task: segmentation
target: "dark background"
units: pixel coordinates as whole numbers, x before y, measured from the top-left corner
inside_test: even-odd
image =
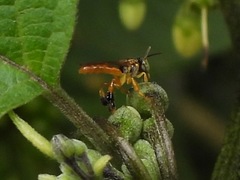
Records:
[[[98,90],[103,82],[109,81],[111,77],[103,75],[79,75],[78,71],[80,64],[93,61],[112,61],[125,58],[143,56],[148,46],[152,46],[151,52],[161,52],[161,55],[151,57],[150,61],[151,71],[151,81],[155,81],[165,89],[169,97],[170,103],[166,116],[172,122],[175,129],[173,141],[180,179],[209,179],[222,143],[225,126],[228,122],[236,100],[237,72],[236,59],[231,49],[230,38],[223,17],[219,8],[209,12],[209,30],[210,52],[208,69],[204,71],[201,66],[202,52],[189,59],[183,58],[175,50],[172,38],[172,26],[181,1],[153,0],[147,2],[147,11],[142,25],[136,31],[128,31],[120,21],[118,10],[118,1],[108,0],[104,1],[82,0],[79,4],[78,17],[72,43],[61,74],[61,85],[90,116],[97,116],[108,117],[109,113],[99,102]],[[60,171],[57,163],[44,156],[27,141],[18,131],[5,115],[0,127],[0,174],[3,179],[13,180],[18,179],[36,179],[38,174],[45,173],[58,175]],[[49,139],[55,134],[62,133],[70,137],[74,136],[75,128],[63,115],[44,98],[39,97],[33,101],[17,110],[18,114],[27,121],[43,135]],[[125,103],[125,95],[117,92],[115,97],[118,107]]]

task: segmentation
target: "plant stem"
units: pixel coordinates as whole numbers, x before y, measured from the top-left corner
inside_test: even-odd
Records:
[[[239,0],[219,0],[221,7],[224,17],[225,15],[225,20],[227,23],[230,33],[234,49],[235,49],[237,54],[240,55],[239,48],[240,50],[240,32],[239,34],[240,26],[240,5]]]
[[[64,115],[77,127],[81,134],[85,136],[92,145],[103,154],[110,154],[110,155],[115,157],[114,162],[116,162],[120,163],[121,161],[120,157],[113,148],[113,142],[111,138],[104,132],[102,128],[100,128],[96,122],[85,113],[65,91],[61,88],[56,88],[58,89],[50,89],[45,95],[46,98],[54,105],[61,110]]]
[[[144,166],[142,162],[137,155],[133,148],[126,139],[119,137],[117,137],[116,140],[117,144],[117,148],[118,148],[121,155],[124,160],[125,165],[127,166],[133,177],[133,179],[144,180],[150,180],[151,178],[151,177],[145,166]]]
[[[201,24],[202,40],[204,55],[204,57],[202,61],[202,66],[205,68],[203,69],[207,69],[208,64],[209,48],[208,31],[208,11],[207,7],[202,7],[201,10]]]
[[[171,140],[169,134],[167,130],[166,118],[164,113],[159,106],[153,106],[153,108],[152,113],[156,121],[155,122],[156,130],[151,132],[153,133],[150,135],[154,138],[150,139],[152,140],[152,144],[154,144],[155,154],[156,152],[158,162],[163,179],[167,179],[176,180],[177,178],[177,169],[176,165],[174,152]]]
[[[224,142],[224,146],[222,147],[221,152],[215,165],[214,171],[212,176],[212,180],[223,179],[232,179],[230,180],[240,179],[240,102],[239,102],[235,113],[232,119],[232,121],[227,130]]]
[[[218,179],[240,179],[240,94],[238,94],[239,101],[236,107],[235,113],[233,115],[231,123],[228,128],[226,134],[223,147],[222,146],[221,152],[215,165],[214,171],[212,177],[213,180]],[[238,61],[235,63],[239,65],[240,55],[239,48],[240,50],[240,32],[239,34],[240,26],[240,5],[239,0],[219,0],[220,4],[231,35],[232,42],[237,56],[236,60]],[[236,66],[238,74],[240,68]],[[239,74],[235,75],[239,77]],[[238,92],[240,93],[240,88]]]

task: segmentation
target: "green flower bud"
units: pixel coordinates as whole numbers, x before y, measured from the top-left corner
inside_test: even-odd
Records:
[[[172,138],[174,133],[174,128],[172,123],[167,119],[164,120],[166,120],[167,128],[168,133],[170,138]]]
[[[57,179],[58,180],[79,180],[79,177],[75,176],[77,175],[71,174],[62,174],[58,176]]]
[[[159,176],[160,178],[160,173],[157,172],[159,168],[154,166],[153,162],[149,161],[151,160],[145,159],[141,159],[144,165],[147,169],[151,177],[151,179],[155,180],[160,179]]]
[[[124,179],[128,180],[132,180],[133,178],[131,175],[131,174],[128,169],[126,165],[124,163],[121,167],[122,171],[124,174]]]
[[[144,19],[146,12],[146,5],[144,0],[120,0],[119,9],[119,15],[122,22],[128,30],[136,30],[142,23]]]
[[[138,140],[134,145],[134,149],[137,154],[142,161],[145,166],[147,169],[153,180],[154,179],[160,179],[160,173],[157,161],[154,150],[148,141],[144,140]]]
[[[194,55],[201,49],[202,45],[201,24],[201,20],[200,9],[194,9],[194,11],[192,7],[189,3],[185,3],[180,9],[177,14],[176,17],[175,21],[173,25],[172,33],[174,44],[177,50],[182,56],[187,57],[191,57]]]
[[[103,155],[105,156],[101,156],[94,164],[93,169],[95,174],[95,178],[96,177],[99,179],[103,179],[103,173],[104,169],[107,165],[109,162],[111,158],[111,156],[107,155]]]
[[[114,125],[118,128],[121,136],[125,139],[131,142],[135,142],[139,137],[142,129],[142,125],[143,123],[139,113],[132,107],[128,106],[123,106],[118,109],[117,109],[115,113],[108,118],[109,122]]]
[[[51,141],[54,154],[55,158],[60,162],[64,162],[67,158],[72,158],[70,157],[78,156],[82,154],[86,151],[87,148],[85,144],[80,141],[76,140],[74,140],[70,139],[65,136],[61,134],[53,136],[53,137]]]
[[[87,152],[88,157],[91,163],[92,165],[93,163],[93,168],[95,175],[95,177],[102,179],[104,179],[100,176],[102,176],[103,171],[107,165],[110,159],[109,160],[110,156],[108,155],[102,156],[98,151],[90,149],[88,149]],[[124,175],[120,172],[112,167],[111,166],[111,171],[112,171],[117,174],[116,175],[120,177],[124,177]]]
[[[76,175],[72,169],[69,165],[63,162],[60,164],[60,169],[62,173],[63,174],[67,176],[71,176],[69,175],[73,176],[77,176]]]
[[[75,148],[75,156],[81,156],[87,149],[87,148],[86,144],[79,140],[75,139],[71,139],[72,142]]]
[[[169,102],[167,94],[164,89],[157,84],[153,82],[146,82],[142,83],[139,83],[140,92],[137,92],[132,90],[127,96],[127,104],[136,108],[138,112],[142,115],[146,115],[148,116],[151,114],[153,103],[149,98],[154,98],[154,106],[157,106],[161,107],[164,111],[164,113],[167,109],[169,104]]]
[[[53,175],[45,174],[39,174],[38,176],[38,180],[57,180],[57,177]]]
[[[75,151],[75,147],[71,140],[66,137],[66,136],[60,134],[53,136],[53,137],[51,141],[54,154],[55,158],[60,162],[63,162],[65,159],[70,157],[74,155]]]

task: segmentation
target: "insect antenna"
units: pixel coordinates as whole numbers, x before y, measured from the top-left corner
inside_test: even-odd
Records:
[[[151,46],[149,46],[143,58],[144,59],[146,59],[149,55],[150,49],[151,51]]]
[[[153,56],[158,55],[163,53],[160,52],[158,53],[153,53],[148,55],[147,58]]]
[[[157,55],[162,54],[161,52],[157,53],[155,53],[149,54],[150,50],[151,50],[151,46],[149,46],[146,52],[144,57],[142,58],[145,59],[149,57]]]

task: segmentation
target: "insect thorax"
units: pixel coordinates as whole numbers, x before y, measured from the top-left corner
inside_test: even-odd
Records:
[[[139,65],[137,61],[135,60],[137,59],[128,59],[124,64],[119,67],[119,68],[122,72],[123,73],[128,75],[132,77],[135,77],[139,72]]]

